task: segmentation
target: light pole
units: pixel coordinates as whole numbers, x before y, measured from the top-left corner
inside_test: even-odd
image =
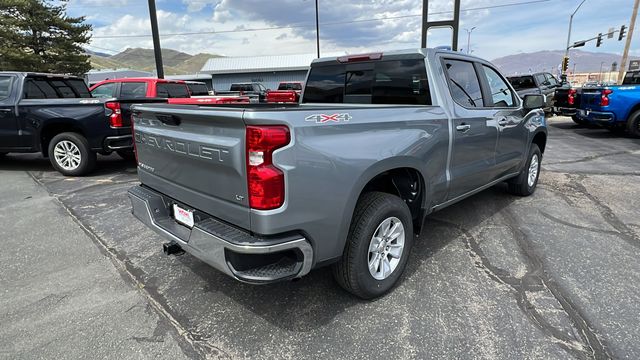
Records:
[[[581,2],[575,10],[571,15],[570,18],[568,35],[566,49],[565,53],[565,57],[568,57],[569,53],[570,42],[572,29],[572,24],[573,18],[578,11],[584,3],[587,0],[582,0]],[[565,72],[563,68],[563,76],[567,77],[566,76],[566,70]]]
[[[467,49],[467,54],[469,54],[471,53],[470,48],[470,40],[471,34],[476,28],[477,27],[473,27],[470,29],[465,29],[465,32],[466,30],[468,36]]]
[[[318,4],[318,0],[315,0],[315,12],[316,28],[316,32],[317,52],[317,57],[320,58],[320,47],[319,28],[319,17]]]
[[[605,63],[603,60],[601,63],[599,75],[599,81],[602,82],[603,80],[603,66]]]

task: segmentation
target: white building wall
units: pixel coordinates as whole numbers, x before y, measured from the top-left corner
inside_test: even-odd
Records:
[[[249,73],[227,74],[213,74],[212,76],[213,86],[216,91],[229,91],[230,87],[232,83],[251,82],[258,82],[263,84],[268,89],[277,90],[278,83],[284,81],[304,81],[307,74],[307,70],[299,71],[283,71],[271,72]]]

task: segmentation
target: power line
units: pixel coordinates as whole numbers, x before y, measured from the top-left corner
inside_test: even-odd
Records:
[[[310,27],[314,27],[316,24],[301,23],[297,25],[269,27],[231,30],[211,31],[173,33],[159,34],[162,36],[176,36],[221,34],[228,33],[236,33],[260,31],[286,29],[290,29]],[[326,26],[378,21],[390,20],[419,17],[423,14],[409,14],[407,15],[392,16],[383,18],[375,18],[333,22],[320,23],[320,25]],[[529,1],[503,4],[463,9],[460,11],[474,11],[508,7],[513,6],[527,5],[553,1],[551,0],[531,0]],[[114,35],[92,36],[92,39],[125,38],[138,38],[151,37],[151,34],[143,35]],[[438,15],[451,13],[454,11],[431,12],[430,15]]]

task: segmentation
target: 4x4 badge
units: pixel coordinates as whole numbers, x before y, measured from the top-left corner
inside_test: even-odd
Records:
[[[339,113],[337,114],[316,114],[305,117],[305,121],[312,121],[316,123],[321,123],[338,122],[342,121],[346,122],[351,120],[352,116],[348,113]]]

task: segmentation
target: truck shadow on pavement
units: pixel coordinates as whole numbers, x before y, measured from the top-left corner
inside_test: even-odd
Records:
[[[57,175],[63,178],[64,176],[56,172],[48,159],[39,154],[10,154],[0,157],[0,170],[17,171],[28,171],[34,173],[49,173]],[[123,159],[116,155],[112,155],[106,156],[98,155],[98,158],[95,169],[89,174],[82,178],[100,177],[104,175],[120,173],[128,170],[135,169],[135,163]]]
[[[597,126],[593,125],[580,125],[573,122],[549,122],[548,125],[549,127],[563,130],[568,130],[573,132],[574,134],[590,138],[597,139],[628,139],[637,140],[624,131],[616,132]]]
[[[506,193],[503,186],[498,185],[428,217],[424,223],[422,235],[415,239],[407,267],[399,285],[387,295],[371,301],[358,299],[344,290],[334,281],[330,267],[325,267],[314,270],[306,276],[298,280],[261,286],[242,284],[222,274],[187,254],[180,257],[180,262],[191,269],[205,284],[204,292],[211,293],[212,301],[220,302],[214,294],[221,292],[236,303],[278,328],[289,331],[308,332],[331,324],[337,316],[353,307],[350,312],[355,314],[364,313],[389,306],[399,298],[410,296],[403,290],[410,290],[416,283],[413,278],[425,276],[425,267],[430,267],[429,261],[435,255],[453,242],[460,241],[460,235],[455,226],[473,228],[510,205],[517,198]],[[424,300],[418,297],[411,297],[408,301],[400,301],[407,304],[403,311],[411,312],[416,304],[421,304]],[[436,227],[442,228],[437,233],[438,237],[431,237],[431,229]],[[481,215],[472,217],[466,215],[471,212]],[[493,206],[482,206],[492,202]],[[418,279],[417,286],[423,286]],[[437,219],[446,219],[446,223]],[[468,263],[472,269],[472,261]],[[225,319],[231,321],[241,319]]]

